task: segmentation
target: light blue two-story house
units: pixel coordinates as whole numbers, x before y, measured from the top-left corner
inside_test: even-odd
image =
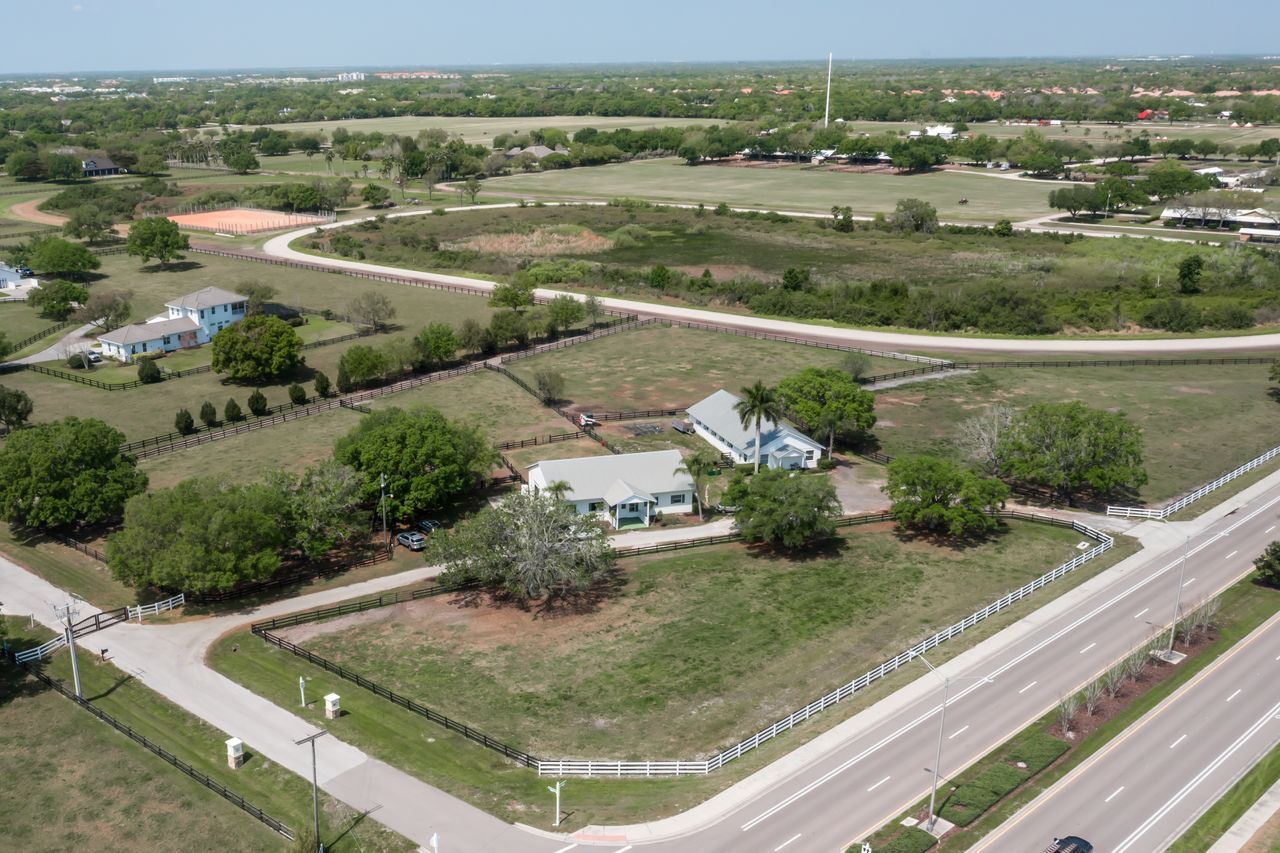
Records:
[[[139,355],[158,352],[167,352],[208,343],[216,333],[246,316],[247,300],[245,296],[211,286],[183,296],[166,304],[167,313],[153,317],[144,323],[125,326],[99,335],[103,355],[128,362]]]

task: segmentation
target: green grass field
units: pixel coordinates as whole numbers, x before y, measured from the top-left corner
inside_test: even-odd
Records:
[[[27,535],[14,533],[7,524],[0,523],[0,551],[19,565],[59,588],[76,594],[103,610],[150,602],[141,600],[137,591],[115,580],[105,565],[68,547],[45,538],[39,534]]]
[[[303,645],[500,738],[521,744],[537,754],[624,758],[697,754],[723,747],[832,687],[845,671],[851,677],[914,640],[1035,577],[1069,556],[1080,535],[1063,529],[1016,523],[987,544],[958,550],[899,536],[889,529],[858,529],[827,554],[797,563],[739,546],[700,549],[678,556],[627,563],[621,593],[587,614],[550,616],[509,607],[463,607],[446,597],[363,615],[350,626],[342,621],[283,632]],[[830,649],[841,648],[841,664],[832,670]]]
[[[16,302],[12,303],[0,303],[0,330],[11,345],[31,335],[56,325],[59,321],[42,316],[25,302]],[[48,345],[57,339],[51,335],[41,341],[39,345]],[[36,345],[29,349],[38,349]]]
[[[892,212],[898,199],[913,197],[933,203],[941,219],[986,222],[1006,217],[1016,221],[1048,213],[1047,196],[1053,185],[1034,181],[1007,180],[983,174],[949,171],[919,175],[859,174],[796,166],[766,168],[707,165],[690,167],[675,159],[654,159],[596,167],[523,174],[485,180],[485,190],[532,197],[601,199],[635,197],[658,201],[735,205],[783,211],[788,210],[828,212],[833,205],[849,205],[858,216]],[[960,198],[969,198],[968,205],[959,205]]]
[[[542,778],[368,692],[351,689],[351,684],[249,635],[247,631],[225,636],[210,652],[210,663],[219,671],[282,706],[294,708],[293,685],[299,673],[307,675],[314,690],[341,692],[347,716],[328,724],[318,709],[305,709],[300,714],[316,724],[330,726],[340,737],[424,780],[506,820],[551,829],[551,809]],[[817,719],[755,749],[717,773],[702,777],[645,780],[642,785],[630,780],[588,779],[574,780],[572,810],[561,829],[574,829],[590,824],[619,824],[660,818],[691,808],[914,680],[919,673],[910,667],[892,674]],[[1043,605],[1048,597],[1021,603],[935,650],[935,664],[948,660]],[[1137,550],[1134,541],[1119,537],[1116,548],[1103,562],[1091,563],[1049,588],[1049,595],[1059,595]],[[689,660],[689,654],[681,649],[674,662]],[[712,608],[711,615],[722,622],[718,608]]]
[[[195,838],[232,840],[235,850],[288,850],[288,842],[261,823],[41,684],[6,665],[0,667],[0,779],[0,802],[6,816],[6,845],[23,850],[112,849],[189,850]],[[309,782],[263,759],[248,743],[249,761],[237,772],[225,767],[225,735],[173,705],[127,675],[81,651],[80,668],[85,694],[95,705],[297,830],[312,820]],[[407,841],[370,820],[357,820],[351,810],[322,794],[322,835],[329,850],[413,850]],[[70,684],[70,659],[64,650],[51,659],[45,672]],[[10,639],[30,633],[38,640],[48,635],[43,629],[27,630],[25,620],[8,619]]]
[[[409,390],[376,398],[367,404],[374,409],[393,407],[406,409],[425,404],[437,409],[450,419],[478,423],[495,442],[529,438],[573,431],[573,427],[565,420],[508,379],[495,372],[484,370]]]
[[[1150,482],[1139,493],[1146,502],[1164,501],[1213,479],[1280,442],[1280,424],[1265,365],[1120,368],[989,369],[974,375],[908,385],[877,393],[877,423],[874,432],[885,452],[895,455],[907,453],[935,453],[956,458],[959,452],[952,442],[959,424],[992,403],[1000,402],[1018,408],[1035,402],[1080,399],[1095,407],[1124,412],[1144,430],[1146,466]]]
[[[566,381],[565,398],[575,409],[587,411],[609,411],[677,408],[690,405],[722,387],[735,393],[758,379],[769,385],[806,367],[837,367],[845,354],[838,351],[677,327],[655,326],[624,332],[579,345],[523,359],[507,366],[511,371],[532,384],[535,373],[543,368],[561,372]],[[907,363],[875,358],[873,371],[902,369]]]

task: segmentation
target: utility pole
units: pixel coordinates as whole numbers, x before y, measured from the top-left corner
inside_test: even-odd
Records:
[[[305,679],[303,676],[299,676],[300,702],[300,707],[306,707],[305,694]]]
[[[380,499],[382,519],[384,533],[385,547],[389,550],[391,546],[387,522],[386,493],[385,491],[386,485],[386,480],[385,473],[380,474]]]
[[[548,786],[547,790],[555,794],[555,817],[553,822],[553,826],[558,827],[560,819],[561,811],[560,806],[561,790],[564,784],[566,784],[566,780],[560,780],[553,786]]]
[[[938,817],[936,810],[936,797],[940,773],[941,754],[945,728],[946,709],[949,702],[949,690],[952,680],[972,679],[984,683],[988,683],[992,680],[986,676],[961,676],[955,679],[939,674],[936,669],[922,654],[918,656],[931,673],[943,679],[944,693],[940,714],[939,730],[933,770],[933,778],[929,809],[929,816],[925,829],[932,834],[936,825]]]
[[[73,627],[79,612],[79,602],[84,601],[73,593],[72,600],[62,605],[52,605],[55,616],[63,622],[65,640],[71,658],[75,696],[82,700],[83,696],[78,668],[78,664]]]
[[[1188,556],[1189,542],[1189,535],[1184,538],[1184,552],[1180,567],[1178,584],[1172,621],[1166,653],[1166,658],[1172,658],[1175,634],[1180,613],[1181,605],[1181,594]]]
[[[832,70],[832,62],[833,54],[829,52],[828,61],[828,69],[826,89],[824,116],[824,128],[828,127],[829,121],[830,93]]]
[[[318,853],[324,853],[324,846],[320,836],[318,813],[318,792],[315,741],[328,733],[327,730],[322,729],[314,734],[295,741],[296,745],[310,744],[313,769],[313,826]]]

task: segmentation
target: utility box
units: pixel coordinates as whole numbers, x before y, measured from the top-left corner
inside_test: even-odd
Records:
[[[231,738],[226,741],[227,757],[228,766],[232,769],[237,769],[243,764],[245,759],[244,750],[244,744],[242,740],[237,738]]]
[[[337,719],[341,714],[339,694],[334,693],[324,695],[325,709],[325,714],[327,719]]]

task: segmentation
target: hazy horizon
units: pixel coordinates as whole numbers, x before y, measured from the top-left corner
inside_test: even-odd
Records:
[[[544,10],[505,0],[484,7],[481,20],[470,7],[437,7],[412,0],[387,0],[373,8],[354,10],[333,0],[289,4],[225,0],[216,7],[164,5],[156,0],[83,0],[35,4],[23,9],[23,25],[41,38],[9,38],[0,57],[0,73],[7,76],[169,72],[232,72],[280,70],[601,66],[820,62],[830,50],[839,61],[884,62],[1045,59],[1053,60],[1192,56],[1197,59],[1259,57],[1280,52],[1272,34],[1280,30],[1280,8],[1272,5],[1247,12],[1248,26],[1205,26],[1203,4],[1172,0],[1153,10],[1098,0],[1080,0],[1046,29],[1044,13],[1025,4],[998,0],[975,12],[935,0],[918,0],[906,25],[898,7],[875,7],[849,12],[778,14],[776,3],[744,0],[728,10],[655,0],[639,11],[566,0]]]

